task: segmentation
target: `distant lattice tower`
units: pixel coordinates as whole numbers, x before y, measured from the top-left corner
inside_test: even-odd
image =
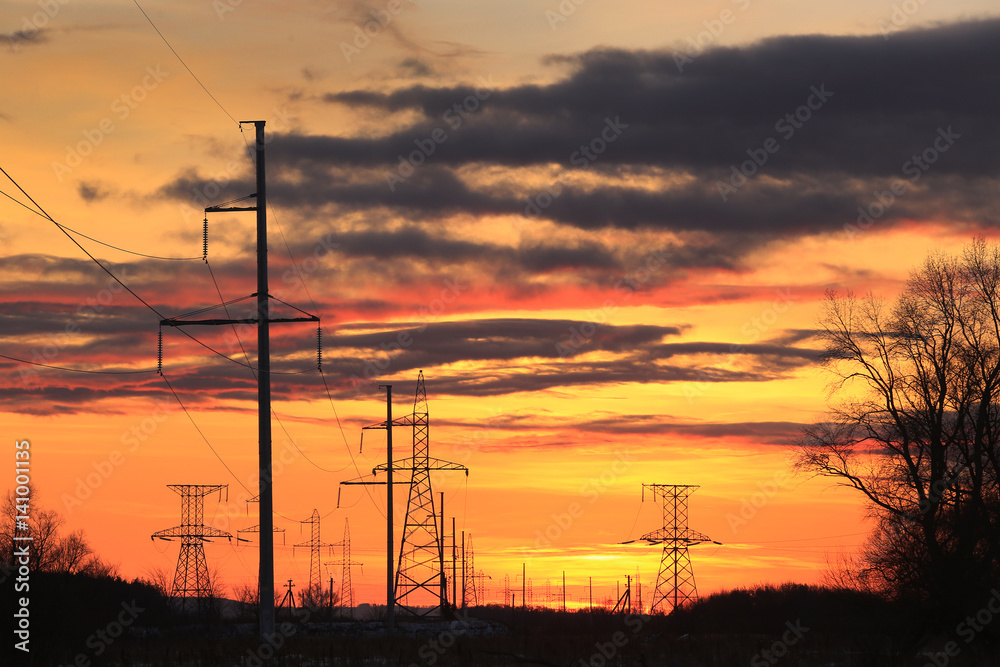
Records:
[[[700,487],[696,485],[679,485],[643,484],[643,501],[647,487],[652,492],[654,500],[662,502],[663,527],[640,537],[649,544],[663,544],[660,567],[650,609],[651,613],[662,610],[668,605],[670,612],[698,600],[698,593],[688,548],[703,542],[713,542],[709,537],[688,527],[688,496]]]
[[[486,579],[492,579],[484,570],[481,570],[475,574],[475,578],[477,589],[477,598],[480,605],[487,605],[487,592],[485,582]]]
[[[299,522],[303,524],[309,524],[311,528],[311,536],[309,541],[297,544],[293,546],[293,554],[296,547],[308,547],[310,551],[309,591],[317,591],[321,589],[322,583],[320,576],[320,554],[321,548],[326,547],[330,549],[332,555],[332,544],[322,544],[320,537],[320,516],[317,509],[315,509],[309,519]]]
[[[346,517],[345,522],[344,536],[342,541],[332,546],[341,546],[342,560],[329,563],[329,565],[342,565],[340,605],[343,608],[350,609],[354,607],[354,594],[352,583],[352,565],[362,565],[362,563],[351,561],[351,553],[349,523]]]
[[[227,485],[167,485],[181,496],[181,525],[154,533],[150,538],[170,541],[177,538],[182,540],[171,594],[175,597],[188,598],[205,598],[211,595],[210,577],[203,544],[213,538],[233,538],[230,533],[203,524],[204,516],[204,496],[227,489]]]
[[[474,552],[471,532],[466,538],[463,548],[464,561],[463,570],[464,581],[463,582],[463,608],[478,606],[480,602],[478,598],[474,565]]]
[[[237,534],[237,538],[238,542],[245,542],[249,540],[239,537],[239,534],[244,533],[260,533],[260,524],[256,524],[250,527],[242,529],[238,529]],[[276,526],[272,526],[272,533],[284,533],[285,530]],[[259,503],[259,496],[255,496],[245,501],[248,503]]]

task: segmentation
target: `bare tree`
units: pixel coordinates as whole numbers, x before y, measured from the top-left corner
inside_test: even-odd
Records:
[[[163,597],[169,597],[171,593],[173,584],[173,572],[165,567],[151,567],[146,570],[141,580],[155,588]]]
[[[64,536],[61,532],[64,520],[58,512],[40,507],[37,503],[37,492],[33,498],[23,525],[18,523],[19,512],[14,492],[9,492],[4,499],[0,513],[0,565],[8,566],[14,564],[14,549],[24,542],[13,539],[17,536],[30,536],[30,542],[28,567],[35,572],[65,572],[86,574],[94,576],[102,575],[113,576],[117,575],[117,567],[100,559],[89,544],[83,531],[78,530]]]
[[[806,429],[798,466],[834,478],[863,494],[878,526],[861,554],[862,567],[857,575],[878,589],[930,599],[953,612],[961,608],[1000,572],[1000,492],[1000,249],[978,238],[957,258],[934,253],[911,275],[900,297],[891,306],[871,295],[861,299],[829,293],[820,331],[826,345],[824,359],[836,378],[830,393],[838,397],[828,421]]]

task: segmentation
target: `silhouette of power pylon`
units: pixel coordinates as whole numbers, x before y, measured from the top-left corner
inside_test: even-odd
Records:
[[[290,610],[295,607],[295,602],[293,590],[295,586],[292,579],[288,579],[286,584],[284,586],[287,590],[278,607],[284,607],[286,604]]]
[[[647,487],[652,491],[653,499],[662,502],[663,527],[640,537],[649,544],[663,544],[660,567],[651,605],[651,613],[662,610],[664,605],[669,605],[671,612],[699,599],[688,548],[703,542],[715,542],[703,533],[691,530],[688,526],[688,496],[700,487],[696,485],[681,485],[643,484],[643,501]]]
[[[311,528],[311,538],[306,542],[293,545],[293,554],[296,547],[308,547],[310,551],[309,591],[318,591],[322,585],[320,577],[320,552],[321,548],[325,547],[329,548],[332,556],[332,550],[333,544],[322,544],[320,537],[320,516],[317,509],[315,509],[309,519],[299,522],[302,524],[309,524]]]
[[[181,525],[159,531],[151,535],[151,539],[157,538],[168,541],[180,537],[181,545],[172,590],[172,596],[185,598],[189,597],[202,598],[211,596],[210,578],[203,544],[213,538],[233,538],[230,533],[203,524],[204,516],[204,497],[215,492],[227,489],[228,485],[167,485],[181,496]]]
[[[348,519],[345,518],[344,538],[341,542],[332,544],[333,547],[341,546],[342,558],[340,561],[328,562],[327,565],[341,565],[342,569],[340,606],[345,609],[350,609],[354,607],[354,598],[352,582],[352,566],[356,565],[364,567],[362,563],[353,561],[351,559],[350,532]]]
[[[463,546],[464,561],[463,566],[463,608],[473,607],[478,606],[479,602],[476,583],[474,564],[474,552],[471,533],[469,534]]]
[[[486,601],[487,598],[485,580],[493,578],[483,570],[481,570],[473,575],[476,583],[477,591],[477,598],[483,606],[488,603]]]
[[[407,510],[396,569],[393,595],[396,606],[414,615],[424,616],[440,612],[446,607],[447,591],[445,568],[443,515],[436,512],[431,482],[431,471],[464,471],[468,476],[468,470],[464,465],[429,458],[429,416],[424,377],[421,369],[418,376],[412,415],[392,419],[391,426],[413,426],[413,457],[392,462],[391,472],[407,471],[411,473]],[[373,474],[390,471],[389,465],[385,463],[373,468]],[[378,484],[371,481],[351,480],[341,484]],[[389,428],[389,424],[384,422],[367,428]],[[391,516],[392,508],[387,512]]]
[[[256,524],[248,528],[242,529],[238,529],[237,536],[238,541],[250,541],[239,537],[239,534],[244,533],[260,533],[260,524]],[[284,533],[285,530],[276,526],[272,526],[272,533]],[[248,503],[259,503],[259,496],[255,496],[245,501]],[[283,540],[284,545],[284,536],[282,536]]]

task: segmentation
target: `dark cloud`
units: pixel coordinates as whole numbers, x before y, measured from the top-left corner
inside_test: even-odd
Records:
[[[670,415],[629,414],[604,413],[587,420],[566,420],[548,415],[543,419],[536,415],[499,415],[489,420],[488,428],[500,431],[572,430],[588,433],[653,436],[678,436],[717,439],[739,438],[762,444],[789,444],[799,437],[806,424],[794,422],[704,422],[682,421]],[[463,422],[445,421],[446,425],[469,426]]]
[[[424,61],[414,57],[409,57],[400,62],[399,67],[404,73],[410,76],[419,77],[429,76],[434,74],[434,70],[429,64]]]
[[[768,344],[739,346],[726,343],[666,343],[667,339],[681,335],[688,326],[612,325],[578,321],[523,318],[416,323],[383,329],[385,325],[357,323],[327,335],[326,348],[338,350],[335,356],[327,352],[326,371],[335,397],[355,397],[386,377],[409,377],[422,368],[447,369],[470,362],[488,370],[435,373],[435,391],[441,395],[494,396],[521,392],[558,391],[576,386],[682,382],[708,383],[769,381],[814,361],[813,351]],[[80,330],[65,334],[62,306],[7,303],[3,320],[8,342],[23,338],[20,349],[4,348],[12,356],[53,365],[94,370],[153,369],[155,361],[155,327],[145,324],[140,312],[132,309],[86,321]],[[255,386],[244,352],[254,361],[252,332],[242,332],[246,340],[242,347],[226,327],[186,329],[223,356],[215,355],[178,331],[165,331],[164,366],[175,387],[196,401],[254,400]],[[39,404],[91,406],[107,397],[142,396],[162,390],[155,384],[138,382],[131,376],[82,376],[64,371],[5,364],[4,374],[21,393],[11,410],[39,411]],[[314,396],[321,386],[308,345],[312,333],[284,333],[273,338],[274,391],[288,398]],[[172,361],[192,353],[208,354],[205,364],[178,369]],[[719,363],[724,357],[737,354],[751,359],[740,367]],[[684,364],[666,362],[681,354],[692,356]],[[39,315],[35,321],[28,317],[32,309]]]
[[[112,192],[102,184],[97,182],[81,182],[78,186],[78,193],[83,200],[89,203],[103,200],[107,198]]]
[[[555,82],[501,88],[487,78],[464,85],[411,85],[391,91],[357,90],[327,94],[326,101],[386,116],[386,133],[328,137],[295,132],[273,136],[269,147],[271,201],[307,220],[364,219],[367,225],[330,223],[317,233],[341,233],[343,257],[399,260],[388,269],[403,282],[426,261],[455,264],[483,263],[496,281],[525,290],[535,275],[562,270],[578,272],[578,280],[594,284],[611,281],[637,258],[642,235],[661,234],[671,255],[670,268],[659,273],[655,284],[671,283],[689,269],[743,270],[745,258],[769,243],[817,233],[852,233],[916,220],[973,227],[1000,224],[995,205],[999,137],[992,129],[1000,119],[1000,19],[894,33],[889,41],[879,35],[778,37],[747,46],[710,49],[686,62],[681,52],[607,49],[547,58],[548,65],[566,70]],[[531,236],[538,220],[549,220],[572,231],[512,248],[451,237],[448,221],[489,216],[519,220],[520,231]],[[210,182],[192,169],[164,185],[155,196],[188,202]],[[253,191],[249,172],[240,175],[216,198],[221,200]],[[477,169],[506,175],[496,183],[476,178]],[[608,230],[624,231],[616,247],[607,245]],[[592,162],[582,152],[591,144],[602,151]],[[534,169],[533,185],[524,185],[521,169]],[[744,184],[732,167],[755,172]],[[639,186],[647,179],[660,179],[662,187]],[[539,169],[553,174],[538,186]]]
[[[757,233],[770,236],[838,230],[898,180],[905,189],[877,220],[881,223],[913,219],[1000,223],[991,204],[998,169],[993,159],[1000,142],[993,130],[1000,107],[1000,19],[897,33],[888,42],[879,35],[856,37],[805,36],[773,38],[750,46],[711,49],[679,67],[676,52],[602,49],[549,59],[571,71],[552,84],[493,89],[485,83],[443,87],[417,85],[388,92],[361,90],[329,94],[327,101],[391,113],[416,110],[424,118],[382,136],[335,137],[293,134],[275,138],[274,157],[302,179],[287,183],[289,199],[310,206],[331,204],[350,209],[391,208],[421,217],[457,214],[524,214],[526,203],[522,195],[470,184],[457,171],[469,165],[498,165],[513,168],[556,164],[567,170],[587,168],[612,177],[654,168],[694,175],[686,185],[655,190],[634,188],[626,181],[589,188],[567,186],[540,215],[582,229],[641,228]],[[421,145],[433,147],[433,154],[417,157],[423,164],[390,191],[385,178]],[[723,199],[717,186],[754,155],[765,164],[746,167],[758,173]],[[594,144],[603,151],[591,162],[580,151],[616,124],[623,129],[613,142]],[[329,172],[352,168],[356,177],[337,186],[317,187]],[[447,137],[443,143],[427,142],[437,129]],[[775,153],[763,150],[768,138]]]
[[[44,28],[34,28],[27,25],[27,20],[25,20],[26,28],[8,33],[0,33],[0,42],[7,42],[9,52],[18,53],[20,49],[25,46],[39,45],[49,41],[49,30]]]

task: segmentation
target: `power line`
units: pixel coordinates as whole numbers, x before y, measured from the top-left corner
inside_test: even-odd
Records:
[[[52,369],[70,372],[96,374],[120,375],[153,373],[157,372],[156,369],[142,370],[114,371],[95,370],[72,368],[58,366],[35,362],[6,355],[0,353],[0,358],[2,358],[21,363]]]
[[[43,217],[51,222],[70,239],[73,244],[75,245],[114,280],[150,310],[162,319],[166,319],[157,309],[147,302],[129,287],[99,261],[56,221],[1,167],[0,168],[0,173],[2,173],[30,200],[41,213]]]
[[[347,450],[353,466],[359,477],[363,476],[358,466],[355,458],[351,450],[333,400],[331,392],[323,371],[319,371],[330,403],[343,438],[345,449]],[[386,514],[376,502],[367,485],[362,486],[378,512],[385,518]],[[390,512],[392,508],[388,508]]]
[[[153,306],[140,296],[105,266],[70,234],[64,226],[59,223],[26,192],[15,179],[8,174],[1,166],[0,173],[7,177],[37,209],[41,212],[41,216],[53,224],[96,265],[123,288],[162,320],[168,319]],[[199,340],[181,328],[181,333],[208,350],[221,357],[233,363],[241,365],[238,361],[231,358]],[[283,372],[274,371],[274,373],[289,374],[301,374],[297,372]]]
[[[165,257],[146,254],[130,250],[104,242],[61,224],[56,223],[63,229],[94,242],[121,252],[151,259],[174,261],[187,261],[201,259],[198,257]]]
[[[213,446],[197,424],[191,414],[181,400],[165,375],[161,372],[160,374],[172,394],[202,439],[219,461],[229,473],[243,488],[246,492],[252,494],[250,490],[232,470]]]
[[[150,255],[133,251],[101,241],[60,223],[54,223],[65,230],[99,244],[125,253],[152,259],[178,261],[184,261],[198,259],[197,257],[166,257]],[[28,206],[14,197],[5,192],[0,189],[0,193],[15,203],[23,207],[32,213],[44,219],[49,219],[46,215]]]
[[[231,114],[225,108],[194,73],[172,46],[145,11],[137,0],[133,0],[137,7],[156,32],[182,65],[215,103],[233,122],[239,124],[235,117]]]
[[[96,265],[151,311],[158,316],[160,320],[168,319],[153,306],[135,292],[95,257],[68,232],[66,227],[50,216],[1,166],[0,172],[24,194],[41,213],[41,216],[53,224]],[[211,352],[237,365],[246,365],[218,351],[195,337],[182,328],[179,328],[182,334]],[[295,375],[311,372],[311,368],[303,371],[271,371],[272,374]]]

